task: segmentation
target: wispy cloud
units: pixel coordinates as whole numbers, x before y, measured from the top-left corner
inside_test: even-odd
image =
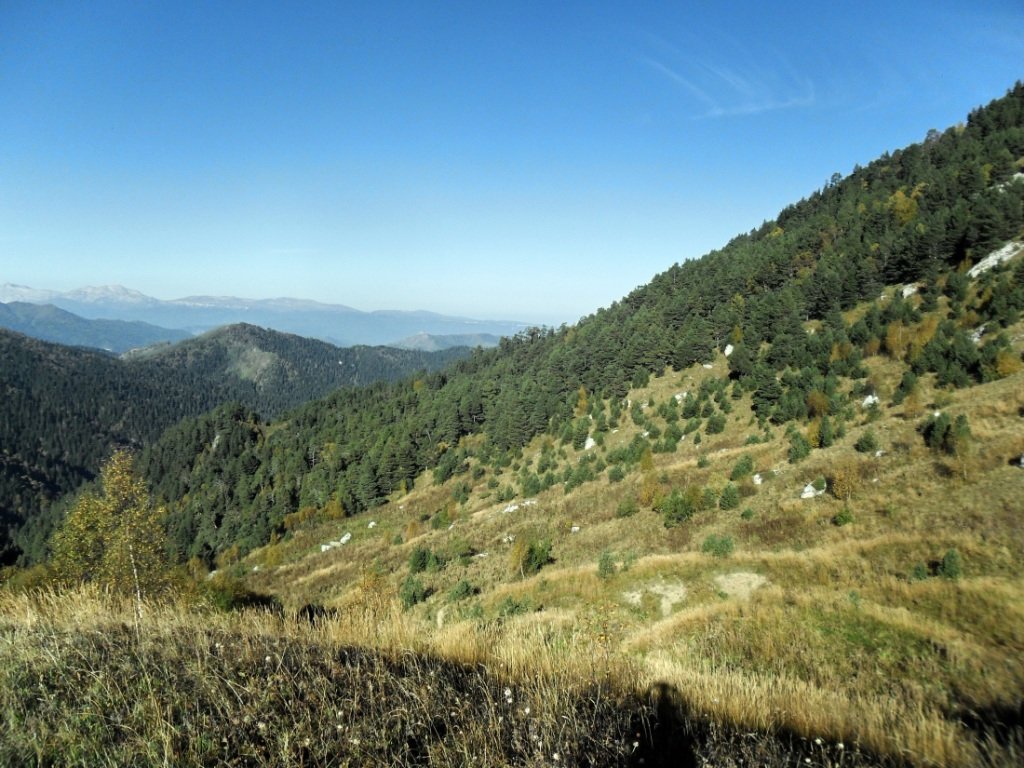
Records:
[[[640,55],[640,61],[694,98],[700,107],[695,117],[702,119],[759,114],[774,111],[812,106],[815,102],[815,90],[813,80],[794,71],[782,56],[762,51],[756,61],[748,57],[729,57],[740,59],[727,64],[712,53],[698,52],[686,53],[656,36],[647,35],[651,47],[657,49],[657,55]],[[724,50],[736,46],[723,46]]]

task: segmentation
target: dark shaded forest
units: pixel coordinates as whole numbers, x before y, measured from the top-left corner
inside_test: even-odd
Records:
[[[59,498],[94,478],[101,464],[117,446],[138,449],[157,440],[165,429],[188,417],[196,417],[224,403],[237,402],[269,418],[340,387],[360,385],[380,379],[397,380],[417,370],[434,370],[468,353],[464,348],[428,353],[380,347],[339,348],[323,342],[240,324],[217,330],[198,338],[150,350],[124,360],[105,353],[47,343],[0,329],[0,527],[0,561],[9,562],[24,552],[40,558],[53,520],[61,511],[50,509]]]

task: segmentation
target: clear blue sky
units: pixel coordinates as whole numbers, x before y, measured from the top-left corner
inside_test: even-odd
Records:
[[[700,256],[822,186],[828,178],[963,119],[969,110],[1002,95],[1024,72],[1024,4],[1021,0],[823,3],[375,2],[0,2],[0,281],[57,289],[118,282],[163,299],[196,294],[310,298],[368,309],[395,308],[552,323],[571,321],[615,300],[675,262]]]

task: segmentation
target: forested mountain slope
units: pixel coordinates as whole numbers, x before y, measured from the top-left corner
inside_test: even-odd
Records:
[[[674,266],[608,308],[560,330],[528,330],[488,351],[479,350],[446,371],[411,380],[341,391],[297,411],[271,437],[247,448],[248,466],[231,498],[230,513],[245,518],[251,530],[279,530],[286,515],[302,508],[334,504],[350,514],[379,504],[430,467],[441,481],[466,467],[470,459],[498,467],[536,434],[587,436],[592,427],[584,421],[588,403],[620,398],[669,366],[679,371],[733,344],[730,366],[741,388],[753,391],[759,418],[784,422],[808,417],[807,396],[814,390],[833,397],[839,377],[863,376],[859,361],[893,322],[910,323],[902,305],[850,325],[838,313],[877,295],[885,284],[922,281],[930,302],[944,291],[962,302],[967,278],[948,270],[981,258],[999,243],[1020,233],[1024,220],[1024,85],[1018,83],[1005,97],[973,112],[965,124],[929,134],[925,141],[884,156],[782,211],[777,218],[700,259]],[[176,452],[161,447],[160,469],[149,469],[151,480],[193,472],[194,456],[179,442]],[[927,360],[915,349],[915,363],[921,371],[943,365],[964,338],[947,327],[933,345]],[[977,308],[993,318],[1003,313],[1019,285],[1008,279],[998,298]],[[213,502],[200,512],[216,522],[230,510]],[[951,375],[981,377],[982,368],[958,363]],[[806,321],[824,320],[822,332],[809,336]],[[171,494],[165,498],[181,515],[188,513]],[[469,435],[484,435],[469,446],[459,442]]]
[[[197,416],[227,402],[238,402],[269,417],[335,389],[382,379],[394,380],[420,369],[437,369],[467,352],[459,349],[430,353],[370,347],[338,348],[326,343],[248,326],[231,326],[178,344],[152,349],[123,360],[104,353],[46,343],[0,329],[0,463],[0,516],[6,529],[0,533],[0,550],[7,561],[17,554],[14,538],[38,557],[49,526],[17,534],[23,522],[34,518],[55,499],[94,477],[100,464],[116,446],[143,447],[183,418]]]
[[[231,390],[231,398],[256,411],[265,418],[272,418],[305,402],[342,387],[356,387],[379,381],[394,381],[419,370],[436,370],[466,355],[468,349],[456,348],[434,352],[404,350],[383,346],[338,347],[322,341],[245,324],[236,324],[217,329],[180,343],[141,350],[127,357],[128,367],[144,371],[164,371],[169,377],[186,371],[195,381],[195,386],[210,386],[217,382]]]

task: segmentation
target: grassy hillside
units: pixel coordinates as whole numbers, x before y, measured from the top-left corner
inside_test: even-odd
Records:
[[[470,463],[466,471],[439,482],[429,473],[384,507],[344,519],[321,513],[291,519],[287,535],[205,580],[211,586],[240,580],[251,590],[276,597],[283,612],[218,613],[192,599],[142,608],[95,592],[15,594],[0,597],[2,759],[101,762],[268,765],[678,765],[680,760],[719,765],[1018,765],[1024,749],[1020,710],[1024,695],[1024,542],[1018,520],[1024,489],[1024,370],[958,390],[939,386],[931,373],[900,399],[904,365],[885,352],[865,358],[866,382],[879,403],[858,403],[830,444],[791,461],[793,439],[784,426],[757,422],[751,394],[726,395],[725,426],[709,430],[710,415],[671,451],[645,452],[621,480],[611,481],[615,453],[669,429],[683,393],[716,392],[729,373],[727,357],[665,374],[626,394],[621,412],[588,448],[537,437],[505,468]],[[922,428],[936,412],[967,416],[972,437],[953,453],[928,446]],[[546,463],[568,479],[530,497],[508,492],[527,471]],[[600,478],[576,484],[570,472],[581,463],[606,463]],[[1024,322],[1005,328],[1018,361],[1024,345]],[[908,332],[929,328],[948,307],[944,298]],[[145,696],[116,682],[126,676],[145,681]],[[699,500],[683,513],[672,498]],[[822,494],[800,498],[820,478]],[[608,416],[612,402],[588,407]],[[975,283],[967,303],[986,290]],[[810,439],[815,424],[796,430]]]
[[[642,436],[669,430],[677,394],[717,390],[729,373],[727,357],[666,374],[627,394],[622,414],[589,449],[540,437],[497,470],[471,460],[465,472],[439,483],[427,474],[392,504],[343,520],[306,520],[280,542],[256,551],[234,569],[253,589],[277,596],[290,607],[319,603],[347,617],[367,600],[385,594],[407,607],[405,632],[447,655],[456,638],[514,638],[542,633],[568,649],[567,666],[602,660],[630,665],[643,691],[669,685],[687,711],[732,728],[845,743],[885,759],[923,765],[1013,764],[1024,752],[1019,708],[1024,700],[1024,541],[1019,522],[1024,486],[1024,375],[1020,369],[1024,324],[1007,327],[1017,372],[963,389],[938,387],[934,373],[922,377],[908,398],[897,395],[906,367],[889,353],[865,357],[866,379],[849,385],[880,399],[867,407],[861,393],[847,415],[831,414],[843,433],[797,462],[789,460],[793,441],[785,426],[757,422],[750,393],[726,396],[725,427],[709,434],[707,417],[669,453],[647,452],[621,481],[611,482],[608,468],[595,480],[576,486],[571,474],[582,465],[615,467],[612,457]],[[923,431],[936,412],[967,417],[971,435],[955,453],[929,447]],[[528,497],[518,492],[519,478],[552,462],[562,482]],[[906,332],[931,328],[948,307],[944,299]],[[810,439],[821,422],[794,429]],[[672,498],[697,500],[682,513]],[[850,322],[870,309],[862,305],[850,311]],[[817,480],[821,494],[800,498]],[[607,416],[610,401],[591,408]],[[986,289],[975,284],[967,302]],[[627,415],[639,403],[640,419]]]

